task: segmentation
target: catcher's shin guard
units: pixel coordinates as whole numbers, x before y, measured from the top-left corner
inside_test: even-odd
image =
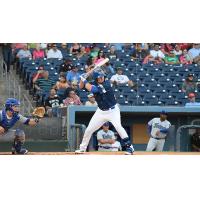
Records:
[[[123,139],[122,139],[125,149],[125,155],[132,155],[134,151],[134,149],[128,137]]]
[[[27,154],[28,152],[29,151],[25,148],[23,146],[25,139],[25,135],[24,131],[23,131],[19,129],[17,129],[15,135],[15,137],[12,148],[12,154]]]

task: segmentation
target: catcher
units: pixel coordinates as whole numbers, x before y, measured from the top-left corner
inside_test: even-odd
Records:
[[[3,141],[8,141],[13,140],[12,150],[12,154],[26,154],[29,152],[28,151],[23,145],[25,141],[25,135],[24,131],[19,129],[14,130],[10,129],[15,125],[17,121],[19,121],[24,124],[32,126],[35,126],[39,121],[38,117],[42,117],[43,114],[44,116],[45,110],[43,107],[43,112],[41,108],[40,107],[39,111],[35,110],[35,113],[32,114],[36,116],[36,118],[27,118],[18,113],[20,109],[19,110],[20,103],[17,99],[13,98],[8,98],[5,103],[5,108],[1,110],[0,111],[0,140]]]

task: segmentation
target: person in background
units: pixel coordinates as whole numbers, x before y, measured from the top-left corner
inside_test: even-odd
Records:
[[[185,65],[192,64],[192,59],[188,53],[187,49],[184,49],[182,54],[179,59],[181,64]]]
[[[179,57],[181,54],[182,56],[182,51],[179,45],[177,44],[176,43],[175,48],[173,51],[174,54]]]
[[[110,48],[109,54],[108,55],[109,59],[116,59],[117,57],[116,50],[114,45],[113,44]]]
[[[192,133],[191,140],[191,151],[194,152],[200,152],[200,128],[197,128],[193,134]]]
[[[145,58],[148,54],[148,51],[147,50],[142,48],[142,44],[138,43],[140,44],[136,44],[136,47],[134,51],[133,50],[132,59],[133,59],[142,63]]]
[[[192,47],[188,52],[194,63],[199,64],[200,64],[200,44],[196,43],[194,43],[193,45],[193,49]]]
[[[45,101],[45,104],[46,112],[49,118],[50,117],[54,117],[52,116],[56,117],[59,116],[59,110],[58,110],[61,104],[62,104],[62,100],[60,99],[56,93],[56,90],[55,89],[51,89],[50,92],[50,93],[48,97]]]
[[[70,48],[69,53],[70,51],[70,54],[76,55],[81,52],[81,45],[78,43],[73,43],[71,47]]]
[[[53,45],[52,43],[52,48],[48,50],[47,55],[48,60],[49,58],[53,58],[62,59],[63,57],[63,56],[60,50],[57,49],[57,45],[54,43]]]
[[[88,97],[88,101],[85,102],[85,105],[88,106],[97,106],[97,103],[95,99],[93,94],[91,93],[86,97]]]
[[[84,55],[88,54],[87,53],[84,46],[82,46],[79,53],[76,55],[78,59],[81,59]]]
[[[190,93],[189,92],[188,97],[189,102],[185,104],[185,107],[199,107],[200,106],[200,102],[196,102],[195,94],[194,93]]]
[[[110,80],[113,85],[121,85],[128,84],[129,86],[130,87],[134,89],[136,89],[137,86],[136,85],[132,80],[129,80],[128,76],[124,75],[123,74],[123,70],[120,66],[117,70],[117,73],[116,74],[112,76]]]
[[[70,91],[69,92],[67,98],[64,100],[63,101],[64,106],[75,105],[82,105],[82,102],[81,102],[79,97],[77,95],[73,89]]]
[[[2,51],[4,62],[6,63],[6,67],[4,63],[4,66],[3,64],[4,71],[5,73],[6,68],[7,65],[7,72],[10,72],[10,66],[12,62],[13,57],[12,56],[12,47],[10,43],[4,43],[2,47]]]
[[[25,45],[24,44],[23,49],[20,49],[16,56],[16,57],[20,59],[23,58],[32,58],[32,54],[31,53],[28,49],[27,45]]]
[[[43,49],[40,49],[40,44],[36,44],[36,47],[33,51],[33,59],[36,60],[34,59],[44,58],[45,57],[45,53]]]
[[[167,54],[164,59],[165,63],[168,64],[179,64],[179,59],[174,53],[174,51],[170,51],[168,56]]]
[[[59,72],[60,73],[68,74],[66,73],[71,70],[72,65],[72,61],[69,59],[68,59],[64,60],[64,62],[60,65]]]
[[[115,133],[113,131],[109,130],[109,122],[107,122],[103,124],[102,129],[97,132],[98,147],[98,151],[100,151],[115,152],[121,150],[121,146],[119,142],[117,141],[116,140]]]
[[[195,93],[197,90],[197,84],[195,80],[194,79],[194,74],[190,73],[189,73],[184,82],[182,86],[182,92],[186,93],[188,95],[190,93]]]
[[[71,66],[71,71],[68,72],[66,78],[69,84],[71,84],[71,82],[75,82],[76,80],[77,84],[80,80],[80,74],[78,72],[78,67],[76,65],[72,65],[74,66]]]

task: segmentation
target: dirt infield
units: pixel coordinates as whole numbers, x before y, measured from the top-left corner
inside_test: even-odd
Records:
[[[84,154],[78,155],[73,152],[29,152],[28,155],[74,155],[78,156],[91,155],[124,155],[124,153],[122,152],[88,152]],[[149,152],[141,151],[137,151],[133,154],[136,155],[200,155],[200,152]],[[12,155],[11,152],[0,152],[0,155]]]

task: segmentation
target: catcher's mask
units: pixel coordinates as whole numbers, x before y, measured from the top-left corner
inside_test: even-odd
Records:
[[[14,114],[18,114],[19,112],[19,110],[14,110],[13,107],[19,107],[20,105],[20,101],[14,98],[8,98],[5,103],[5,107],[6,111],[11,111],[13,115]]]

